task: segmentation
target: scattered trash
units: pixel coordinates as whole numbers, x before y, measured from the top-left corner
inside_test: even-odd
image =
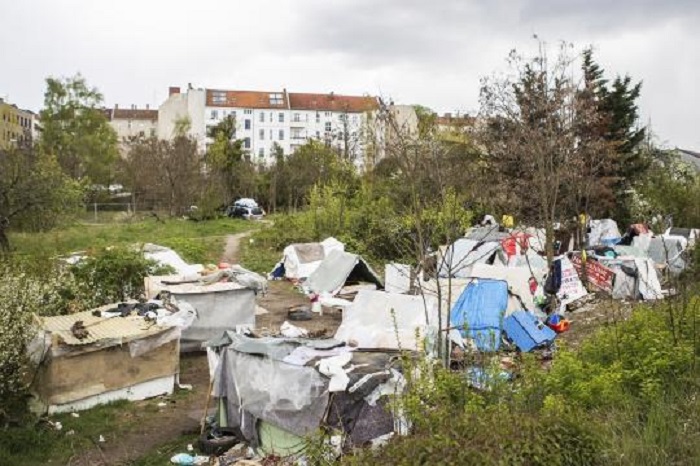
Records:
[[[102,435],[100,435],[98,439],[99,442],[101,443],[105,443],[106,441],[105,437]]]
[[[193,386],[190,384],[179,384],[177,388],[181,390],[185,390],[189,391],[193,390]]]
[[[308,331],[302,328],[295,326],[287,321],[284,321],[280,328],[280,332],[284,337],[291,338],[296,338],[303,337],[308,335]]]
[[[297,306],[289,308],[287,313],[288,319],[294,321],[307,321],[313,319],[312,309],[308,306]]]
[[[79,418],[80,417],[79,413],[75,412],[73,412],[72,411],[71,416],[75,418]]]
[[[157,404],[158,407],[163,407],[167,406],[167,403],[163,402],[160,402],[158,403]]]
[[[63,426],[61,422],[59,421],[48,421],[48,425],[54,429],[58,431],[62,430]]]
[[[68,431],[67,431],[65,435],[70,436],[74,435],[75,434],[75,430],[70,430]]]
[[[194,456],[188,453],[180,453],[171,457],[170,462],[177,465],[201,465],[205,464],[209,462],[209,458],[205,456],[200,456],[198,455]]]

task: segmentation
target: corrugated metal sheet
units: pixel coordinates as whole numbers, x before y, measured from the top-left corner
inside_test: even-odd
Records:
[[[93,316],[89,310],[81,313],[63,316],[47,317],[42,319],[43,329],[58,336],[62,342],[68,345],[85,345],[108,340],[125,342],[142,338],[160,333],[168,329],[145,321],[142,317],[137,316],[104,318]],[[88,336],[81,341],[73,335],[70,329],[78,321],[82,321],[88,332]],[[100,309],[107,309],[112,306]]]

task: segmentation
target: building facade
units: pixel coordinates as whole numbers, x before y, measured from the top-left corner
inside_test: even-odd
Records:
[[[158,136],[170,140],[174,135],[179,122],[188,121],[187,133],[197,141],[200,150],[204,151],[212,142],[210,130],[226,118],[233,117],[236,123],[235,138],[241,140],[245,149],[256,162],[266,164],[274,163],[275,151],[278,146],[284,154],[290,154],[310,140],[321,141],[335,148],[359,166],[364,164],[368,139],[374,136],[375,129],[370,123],[375,118],[379,108],[379,101],[376,97],[305,93],[290,93],[286,91],[249,91],[206,89],[195,89],[190,86],[184,94],[178,87],[171,87],[168,99],[159,107],[158,124]]]
[[[35,138],[38,125],[38,119],[36,114],[28,110],[23,110],[12,104],[0,99],[0,149],[5,149],[22,144],[26,142],[30,142]]]
[[[133,105],[129,108],[125,109],[116,106],[112,109],[106,109],[105,113],[109,121],[110,126],[115,130],[119,142],[122,143],[134,137],[147,137],[157,135],[158,117],[158,110],[150,109],[147,105],[145,109],[140,109]]]

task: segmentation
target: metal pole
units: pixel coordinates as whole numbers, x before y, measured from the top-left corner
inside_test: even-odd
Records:
[[[94,203],[94,218],[96,224],[98,222],[97,207],[97,203]]]

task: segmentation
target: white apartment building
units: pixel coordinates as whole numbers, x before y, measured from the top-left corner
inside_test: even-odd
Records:
[[[121,143],[130,138],[140,136],[149,137],[157,134],[158,118],[158,111],[150,109],[147,104],[146,109],[140,109],[133,105],[129,108],[119,108],[116,104],[113,109],[105,109],[105,113],[109,121],[110,126],[115,130],[119,141]]]
[[[177,121],[187,118],[189,122],[189,135],[197,140],[199,149],[203,151],[212,141],[208,136],[209,130],[230,115],[237,121],[235,138],[243,141],[243,146],[255,161],[266,164],[273,163],[275,146],[279,146],[285,154],[290,154],[309,140],[313,139],[325,142],[338,149],[356,162],[358,166],[363,165],[367,138],[376,130],[370,123],[379,109],[378,98],[366,96],[347,96],[334,94],[289,93],[285,90],[279,91],[246,91],[203,89],[194,89],[190,86],[186,93],[181,93],[179,88],[171,86],[168,99],[159,107],[158,124],[158,136],[169,140],[173,137]]]

